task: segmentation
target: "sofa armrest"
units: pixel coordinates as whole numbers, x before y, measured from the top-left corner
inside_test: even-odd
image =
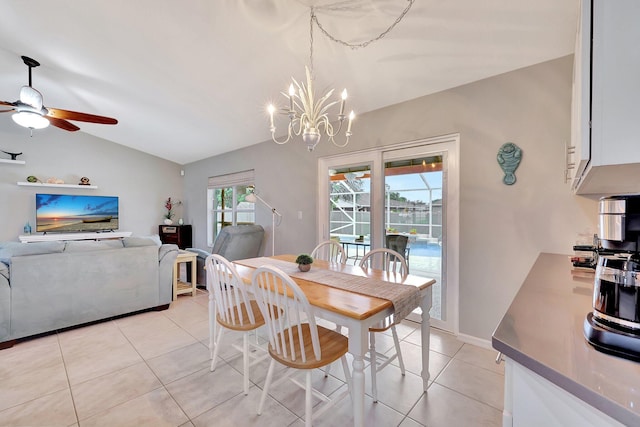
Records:
[[[206,259],[211,253],[201,249],[195,248],[187,248],[184,250],[191,252],[196,253],[198,257],[198,258],[202,258],[206,260]]]
[[[3,262],[0,261],[0,276],[4,277],[8,281],[10,278],[10,273],[9,266]]]
[[[10,334],[11,301],[11,289],[9,285],[9,279],[2,274],[0,274],[0,343],[9,340]],[[0,268],[7,266],[0,261]]]
[[[159,292],[160,304],[167,304],[171,302],[173,298],[173,269],[179,250],[178,246],[174,244],[163,244],[158,249],[159,273]]]

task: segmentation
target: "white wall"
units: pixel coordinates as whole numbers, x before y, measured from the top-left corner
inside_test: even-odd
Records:
[[[18,158],[26,161],[26,165],[20,165],[0,163],[0,240],[17,240],[17,236],[23,233],[23,225],[28,221],[35,232],[35,193],[105,195],[119,197],[120,209],[120,230],[133,232],[138,235],[156,234],[164,212],[164,202],[168,196],[178,200],[182,198],[183,184],[179,165],[84,133],[63,131],[52,127],[35,132],[30,138],[28,130],[16,127],[9,131],[0,131],[0,150],[25,153]],[[51,177],[57,177],[70,184],[77,184],[82,176],[89,177],[92,184],[97,185],[97,190],[16,186],[16,182],[25,180],[30,174],[44,180]],[[4,154],[0,152],[0,157],[9,158]],[[3,120],[11,120],[8,115]]]
[[[564,184],[564,143],[570,139],[570,118],[572,55],[361,115],[354,122],[354,135],[347,148],[339,149],[322,142],[313,153],[307,153],[302,143],[279,146],[269,142],[186,165],[185,198],[188,204],[188,218],[194,226],[195,245],[204,249],[206,244],[206,186],[208,177],[252,168],[256,169],[256,185],[261,191],[261,196],[285,215],[282,224],[277,230],[276,253],[295,253],[311,250],[315,245],[317,162],[319,156],[359,150],[453,133],[461,134],[460,261],[460,333],[488,340],[524,279],[539,252],[570,253],[578,234],[596,228],[597,202],[571,194],[568,184]],[[515,142],[524,151],[515,186],[507,186],[502,183],[503,174],[496,161],[497,150],[506,142]],[[270,236],[270,211],[258,207],[257,222],[263,225]],[[303,211],[303,221],[297,220],[296,212]]]

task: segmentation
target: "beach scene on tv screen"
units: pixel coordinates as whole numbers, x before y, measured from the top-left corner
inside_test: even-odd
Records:
[[[93,196],[42,194],[36,194],[36,232],[69,232],[113,230],[118,230],[118,197],[104,196]]]

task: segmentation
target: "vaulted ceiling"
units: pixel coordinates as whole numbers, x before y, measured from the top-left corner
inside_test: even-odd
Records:
[[[304,80],[304,66],[309,63],[309,6],[314,5],[319,22],[336,38],[355,44],[374,38],[390,26],[408,4],[406,0],[105,0],[1,0],[0,5],[0,100],[16,101],[21,86],[27,84],[27,69],[19,56],[26,55],[42,63],[33,72],[33,86],[44,94],[44,105],[118,118],[120,124],[112,126],[75,122],[84,132],[183,164],[264,141],[270,138],[265,106],[270,100],[285,102],[280,92],[285,91],[292,77]],[[579,0],[416,0],[406,17],[382,39],[356,50],[331,41],[314,27],[314,67],[317,88],[349,88],[348,108],[362,113],[573,53]],[[0,114],[0,131],[21,134],[29,131],[14,124],[9,114]],[[57,132],[64,137],[65,131],[51,127],[37,132]]]

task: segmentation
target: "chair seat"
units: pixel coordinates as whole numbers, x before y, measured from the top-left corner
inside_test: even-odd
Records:
[[[254,315],[255,323],[250,323],[246,305],[244,303],[234,307],[236,323],[227,322],[219,313],[217,316],[218,323],[226,328],[237,331],[247,331],[255,329],[265,324],[263,316],[256,301],[252,299],[249,303],[250,308]],[[242,319],[244,319],[244,324],[239,323],[240,318],[238,312],[240,306],[242,313]]]
[[[304,347],[307,360],[303,361],[300,354],[296,354],[295,360],[290,356],[289,335],[284,334],[288,357],[284,357],[278,354],[270,345],[269,350],[270,355],[280,363],[286,366],[298,369],[313,369],[325,366],[339,359],[348,352],[348,338],[341,334],[321,326],[317,326],[319,340],[321,349],[321,360],[315,360],[310,333],[310,329],[308,324],[301,324],[302,331],[305,347]],[[298,333],[298,328],[291,328],[294,342],[299,342]],[[276,338],[281,341],[281,334]]]

